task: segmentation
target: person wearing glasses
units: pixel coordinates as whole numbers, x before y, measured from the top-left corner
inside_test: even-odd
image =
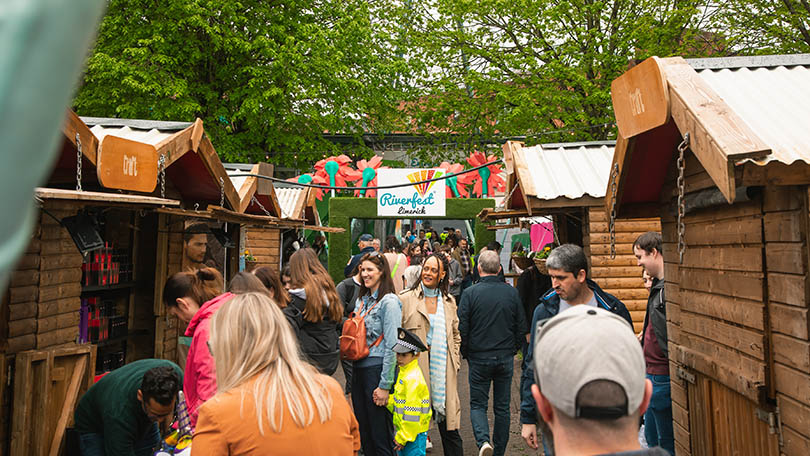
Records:
[[[81,398],[74,414],[75,428],[79,435],[81,456],[151,456],[155,448],[160,442],[158,423],[173,418],[178,392],[182,384],[183,374],[179,367],[171,361],[155,359],[146,359],[133,362],[107,374],[91,387]]]

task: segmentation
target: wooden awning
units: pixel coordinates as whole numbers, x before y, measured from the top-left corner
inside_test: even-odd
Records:
[[[70,190],[39,187],[35,189],[35,197],[41,200],[57,200],[72,201],[93,204],[98,204],[114,206],[148,206],[153,207],[157,206],[178,207],[181,203],[175,200],[159,198],[147,196],[112,193]]]
[[[153,194],[159,194],[158,175],[157,170],[159,157],[164,155],[167,181],[171,182],[184,202],[193,203],[219,204],[223,193],[226,204],[235,209],[239,208],[240,200],[209,138],[205,135],[202,120],[198,119],[192,123],[146,121],[133,119],[102,119],[90,118],[91,127],[71,110],[67,110],[63,131],[65,138],[65,145],[54,172],[55,182],[75,180],[77,140],[78,135],[85,164],[83,177],[95,176],[101,186]],[[132,173],[126,178],[109,179],[107,174],[111,170],[115,172],[122,167],[121,160],[132,159],[133,155],[139,157],[138,161],[144,172]],[[130,185],[136,173],[139,181],[148,173],[150,182],[141,182],[134,187]],[[108,156],[107,165],[104,167],[104,156]]]
[[[617,178],[609,180],[605,200],[605,207],[609,212],[613,204],[612,185],[616,185],[616,206],[618,217],[633,217],[657,214],[663,184],[670,165],[685,134],[689,134],[689,147],[729,203],[734,202],[738,176],[734,166],[742,160],[763,160],[771,154],[771,149],[750,126],[712,87],[687,61],[680,57],[664,58],[651,57],[613,81],[611,92],[619,133],[611,169],[618,165]]]
[[[510,141],[503,145],[507,174],[507,193],[506,208],[510,210],[526,211],[525,216],[534,216],[547,215],[588,207],[601,206],[604,202],[604,183],[608,181],[610,160],[613,154],[614,145],[613,141],[546,144],[526,148],[523,143]],[[510,218],[487,212],[486,217]]]
[[[279,201],[272,181],[252,176],[248,176],[244,180],[238,190],[238,194],[240,199],[239,208],[239,212],[262,215],[266,215],[265,210],[273,216],[281,218],[284,217],[282,213]],[[249,174],[272,177],[273,173],[273,165],[266,163],[257,163],[251,169]]]

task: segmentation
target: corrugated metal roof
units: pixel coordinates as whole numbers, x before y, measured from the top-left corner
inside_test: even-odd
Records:
[[[276,193],[282,213],[282,218],[303,218],[303,214],[296,213],[296,209],[300,199],[305,197],[306,189],[303,187],[279,187],[275,189]]]
[[[519,177],[523,181],[531,180],[536,194],[528,195],[543,200],[552,200],[561,197],[576,199],[586,195],[600,199],[605,196],[615,146],[615,142],[595,142],[593,143],[577,143],[573,146],[566,144],[550,144],[518,149],[518,153],[527,166],[527,170],[518,169]]]
[[[148,144],[155,145],[168,138],[180,131],[192,125],[192,123],[186,122],[175,122],[157,121],[137,119],[124,119],[89,117],[79,117],[90,129],[99,141],[100,143],[106,135],[111,135]]]
[[[796,59],[783,65],[768,67],[704,69],[696,71],[772,150],[772,154],[762,160],[751,160],[761,165],[773,162],[789,164],[798,161],[810,163],[810,61],[804,60],[805,65],[795,65]]]
[[[245,174],[250,172],[248,171],[225,169],[234,187],[238,192],[241,188],[248,176],[240,176],[234,177],[233,174]]]
[[[165,121],[159,121],[144,119],[129,119],[109,118],[81,116],[80,118],[87,126],[118,127],[128,127],[141,130],[150,130],[155,129],[165,131],[180,131],[194,124],[191,122]]]

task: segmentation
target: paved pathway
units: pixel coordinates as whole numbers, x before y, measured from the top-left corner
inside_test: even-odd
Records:
[[[520,402],[519,387],[521,370],[519,360],[515,358],[510,410],[511,423],[510,428],[510,437],[506,456],[514,456],[535,455],[543,453],[534,450],[530,450],[521,437],[519,420]],[[478,455],[478,449],[473,435],[469,411],[469,391],[468,368],[466,360],[462,360],[462,364],[458,375],[460,401],[462,410],[460,433],[463,441],[464,455]],[[435,424],[431,424],[429,435],[434,445],[433,449],[428,452],[428,456],[443,456],[439,431]],[[490,432],[494,421],[491,400],[491,390],[490,393],[490,403],[488,409]],[[343,384],[343,375],[340,367],[334,376]]]

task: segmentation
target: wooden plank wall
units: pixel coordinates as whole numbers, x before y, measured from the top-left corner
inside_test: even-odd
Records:
[[[591,260],[591,276],[603,290],[619,298],[627,307],[631,314],[636,333],[642,330],[648,294],[641,278],[642,268],[638,266],[631,246],[638,236],[649,231],[661,231],[659,219],[626,219],[616,221],[616,247],[617,255],[615,259],[610,259],[610,242],[608,217],[606,211],[600,207],[588,209],[587,233],[584,242],[586,254]]]
[[[185,219],[177,216],[160,215],[158,222],[157,260],[158,264],[155,270],[155,288],[154,309],[156,330],[155,351],[155,357],[171,360],[175,362],[179,362],[177,347],[178,336],[182,335],[185,328],[177,318],[169,314],[162,300],[162,291],[169,276],[181,271],[183,254],[183,234]],[[184,368],[182,362],[179,367]]]
[[[249,250],[252,256],[256,257],[257,263],[257,267],[266,266],[271,266],[278,269],[281,256],[280,230],[276,228],[256,227],[245,227],[245,248]]]
[[[78,332],[78,316],[80,305],[82,258],[67,231],[51,217],[41,213],[30,243],[12,276],[9,288],[9,313],[7,353],[16,353],[24,350],[54,347],[75,342]],[[59,219],[76,213],[76,207],[54,206],[47,210]]]
[[[778,406],[781,421],[782,455],[810,454],[810,327],[808,320],[810,250],[807,241],[810,213],[807,188],[768,186],[750,201],[697,210],[687,215],[685,237],[687,246],[682,265],[678,265],[676,220],[670,209],[674,207],[674,174],[670,173],[662,199],[667,308],[674,427],[677,454],[698,455],[730,451],[731,447],[744,448],[743,453],[775,454],[774,442],[779,441],[752,412],[758,408],[769,412]],[[686,168],[686,191],[690,193],[713,187],[713,182],[690,153]],[[683,367],[696,375],[697,381],[691,384],[678,376],[676,371]],[[745,436],[740,441],[734,440],[735,435]]]
[[[784,445],[782,449],[785,454],[810,455],[810,327],[808,323],[808,308],[810,280],[808,276],[808,222],[810,215],[808,208],[808,187],[768,187],[764,195],[764,228],[767,278],[768,307],[771,335],[771,348],[773,356],[773,384],[781,416]]]

